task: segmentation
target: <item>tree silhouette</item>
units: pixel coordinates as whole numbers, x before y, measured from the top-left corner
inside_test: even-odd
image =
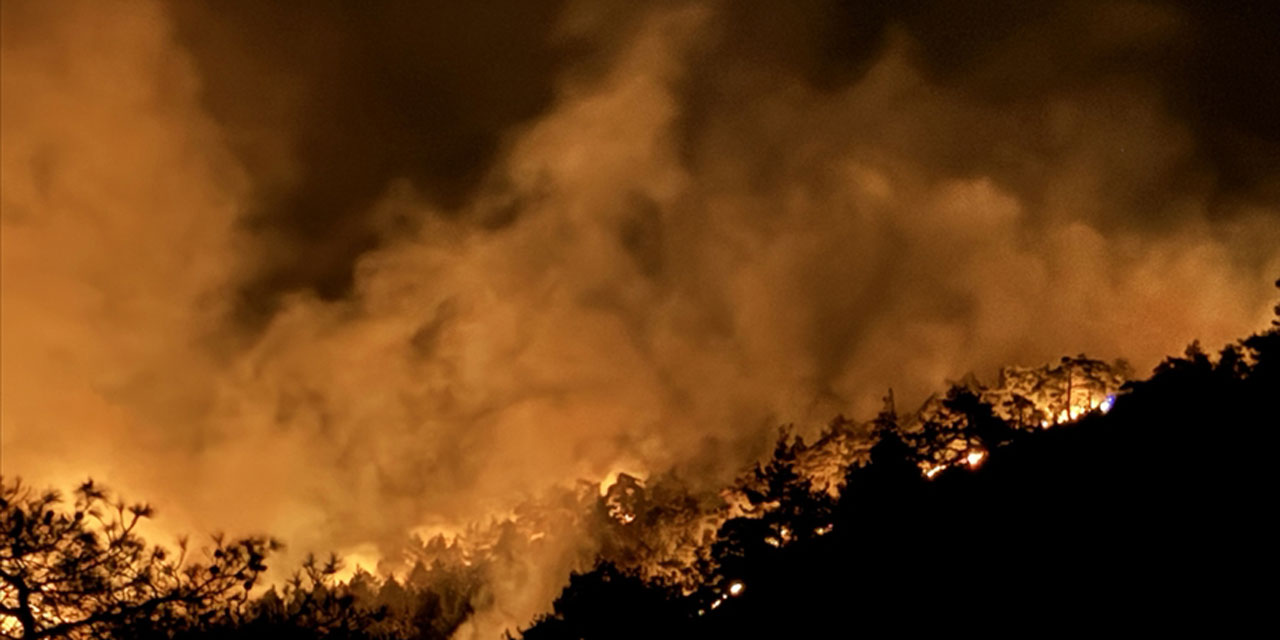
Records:
[[[590,572],[572,575],[569,584],[555,602],[553,613],[541,617],[521,635],[526,640],[588,640],[647,639],[665,637],[688,624],[688,615],[677,594],[669,589],[650,583],[631,573],[621,571],[611,563],[603,562]]]
[[[574,575],[549,612],[524,632],[524,638],[785,637],[959,633],[974,625],[990,634],[1030,636],[1101,630],[1235,636],[1264,622],[1272,602],[1265,585],[1277,568],[1273,520],[1275,452],[1280,451],[1276,394],[1280,387],[1280,325],[1211,353],[1196,343],[1160,364],[1149,379],[1128,383],[1110,412],[1085,410],[1078,420],[1049,429],[1021,429],[1043,419],[1028,395],[1061,404],[1116,392],[1118,366],[1078,357],[1041,369],[1010,369],[1016,383],[994,392],[975,384],[955,386],[901,423],[890,400],[875,420],[860,426],[841,419],[812,447],[783,430],[769,459],[751,469],[733,489],[746,503],[708,505],[671,476],[642,480],[623,475],[603,496],[569,500],[599,543],[595,569]],[[485,569],[456,561],[463,548],[440,538],[428,543],[404,581],[358,572],[346,585],[337,581],[339,561],[308,558],[293,578],[255,598],[250,595],[277,543],[267,538],[213,539],[211,547],[191,554],[183,541],[177,553],[143,542],[136,529],[152,512],[146,504],[126,505],[89,481],[77,488],[73,502],[0,479],[0,633],[10,637],[198,640],[258,638],[352,640],[441,640],[452,636],[483,599]],[[647,568],[689,545],[701,545],[685,583]],[[833,498],[824,442],[850,454],[835,465],[844,479]],[[980,465],[962,463],[954,443],[985,448],[991,459]],[[511,561],[528,546],[507,544],[518,528],[508,521],[497,544]],[[920,471],[942,460],[952,466],[928,480]],[[718,530],[691,538],[708,516]]]
[[[963,438],[968,441],[979,440],[989,451],[1010,442],[1016,436],[1016,429],[995,415],[992,407],[981,399],[978,394],[965,387],[953,386],[942,403],[950,412],[963,418]]]
[[[144,504],[126,505],[89,480],[78,487],[70,510],[64,508],[58,492],[35,493],[18,481],[0,482],[0,578],[3,582],[0,606],[8,632],[21,630],[23,639],[62,638],[138,637],[151,634],[169,635],[216,621],[234,620],[243,611],[250,590],[265,569],[264,558],[280,546],[272,539],[257,537],[230,540],[214,535],[212,547],[205,549],[200,560],[191,560],[186,540],[180,541],[178,553],[145,543],[136,532],[140,522],[152,515],[152,508]]]
[[[715,585],[749,577],[753,570],[743,561],[766,556],[770,547],[775,549],[827,533],[835,500],[823,489],[814,487],[810,480],[798,472],[796,465],[798,456],[806,447],[800,438],[791,440],[787,431],[782,429],[770,459],[764,466],[757,464],[751,475],[751,481],[741,489],[750,504],[751,513],[746,516],[730,519],[722,525],[712,549],[712,558],[719,577],[711,581]]]
[[[360,592],[371,588],[372,577],[367,574],[354,584],[339,584],[335,577],[342,567],[336,556],[330,555],[324,562],[309,554],[300,567],[279,589],[273,587],[262,597],[250,603],[245,614],[240,619],[207,626],[184,637],[193,640],[211,640],[215,638],[252,638],[293,639],[330,638],[356,639],[407,637],[408,627],[406,620],[392,616],[388,607],[362,603],[359,597]]]
[[[883,411],[870,425],[875,437],[868,464],[850,464],[835,507],[821,502],[796,463],[807,453],[803,443],[782,435],[769,462],[757,466],[741,489],[749,516],[727,520],[719,531],[703,588],[687,597],[632,577],[619,579],[610,564],[576,577],[552,616],[530,630],[529,638],[650,637],[840,637],[850,635],[963,633],[972,626],[997,635],[1041,635],[1108,630],[1147,633],[1187,632],[1230,636],[1266,621],[1270,592],[1258,588],[1278,567],[1269,515],[1275,492],[1273,461],[1278,444],[1276,394],[1280,387],[1280,324],[1276,327],[1211,354],[1194,343],[1183,356],[1167,359],[1148,380],[1128,384],[1110,412],[1083,410],[1102,391],[1115,393],[1117,366],[1078,357],[1047,369],[1059,412],[1072,397],[1080,419],[1048,429],[1018,429],[1018,411],[996,415],[986,397],[966,387],[954,388],[929,407],[939,418],[932,433],[916,419],[906,434],[891,410]],[[925,439],[978,440],[991,455],[983,464],[924,478],[921,463],[936,452]],[[813,512],[835,525],[823,535],[804,535]],[[646,618],[645,612],[679,612],[681,602],[694,613]]]

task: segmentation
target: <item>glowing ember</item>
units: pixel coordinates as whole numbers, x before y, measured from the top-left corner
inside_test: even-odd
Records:
[[[1101,401],[1097,407],[1103,414],[1109,412],[1114,405],[1115,399],[1115,395],[1109,395]]]
[[[815,534],[820,536],[825,535],[829,533],[833,530],[834,526],[833,524],[828,524],[821,527],[816,528],[814,532]]]
[[[931,467],[925,470],[924,474],[927,478],[931,479],[943,470],[947,468],[948,465],[943,464]]]
[[[965,460],[968,466],[972,468],[976,467],[982,463],[986,456],[984,451],[975,450],[968,453]]]
[[[740,581],[734,581],[729,585],[728,590],[728,594],[735,597],[740,595],[744,591],[745,587],[744,583]]]

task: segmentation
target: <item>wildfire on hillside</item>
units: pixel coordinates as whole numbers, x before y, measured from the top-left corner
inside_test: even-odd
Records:
[[[1104,413],[1111,409],[1119,392],[1131,373],[1128,364],[1121,360],[1111,364],[1079,356],[1074,358],[1063,358],[1057,366],[1047,365],[1038,368],[1006,367],[1002,369],[996,386],[980,390],[982,399],[993,407],[1001,418],[1021,428],[1046,428],[1080,419],[1096,409]]]
[[[348,565],[369,568],[376,563],[378,572],[418,585],[482,574],[497,564],[523,557],[535,549],[559,549],[582,531],[591,531],[599,546],[587,550],[645,578],[678,587],[687,594],[703,588],[699,566],[709,561],[711,547],[721,526],[731,518],[764,518],[778,503],[753,501],[748,496],[758,479],[750,472],[720,492],[700,496],[676,480],[613,470],[601,481],[558,492],[518,507],[505,518],[451,532],[420,532],[399,558],[391,556],[378,563],[372,549],[359,549]],[[1065,359],[1057,365],[1034,368],[1009,367],[1002,370],[996,384],[984,385],[971,377],[955,387],[971,395],[997,419],[1019,430],[1045,429],[1111,410],[1128,374],[1123,363],[1107,364],[1081,357]],[[932,480],[953,467],[975,470],[987,461],[994,445],[977,438],[969,417],[944,396],[933,396],[914,413],[894,416],[905,437],[923,442],[925,435],[938,438],[920,464],[923,476]],[[848,466],[867,464],[870,450],[878,438],[875,423],[838,418],[810,445],[797,439],[791,447],[794,468],[817,491],[838,497]],[[770,530],[761,541],[779,549],[801,538],[784,525]],[[709,612],[744,590],[743,582],[725,584],[707,605]],[[570,566],[585,566],[591,557],[566,554]],[[813,528],[814,536],[830,534],[835,526],[827,524]]]
[[[601,545],[599,553],[648,579],[663,581],[689,591],[699,588],[697,565],[708,558],[710,545],[723,523],[737,517],[764,517],[773,503],[753,504],[745,493],[754,482],[748,474],[717,495],[691,495],[684,486],[613,470],[599,483],[590,483],[517,508],[505,519],[447,534],[421,535],[414,539],[399,562],[379,562],[379,571],[405,574],[412,567],[433,567],[444,572],[476,572],[498,559],[532,548],[552,548],[581,530],[593,530]],[[1122,361],[1112,365],[1080,357],[1063,359],[1059,365],[1036,367],[1006,367],[992,386],[970,378],[956,387],[973,394],[1001,420],[1017,429],[1046,429],[1111,409],[1128,373]],[[796,443],[794,466],[816,489],[838,497],[847,466],[866,464],[877,437],[874,425],[840,418],[832,422],[813,444]],[[942,439],[919,466],[924,476],[933,479],[952,466],[975,470],[988,460],[990,446],[975,438],[964,414],[949,408],[945,398],[933,396],[915,412],[897,418],[908,436],[923,434],[927,425]],[[796,539],[795,532],[783,527],[766,535],[763,543],[782,548]],[[369,567],[374,554],[363,548],[348,564]],[[832,524],[815,528],[813,535],[829,535]]]

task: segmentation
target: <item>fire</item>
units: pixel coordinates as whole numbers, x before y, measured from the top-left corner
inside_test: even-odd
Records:
[[[601,483],[601,495],[605,500],[609,517],[624,525],[630,524],[636,520],[636,512],[637,502],[643,494],[644,486],[642,479],[623,472],[617,472],[610,484]]]
[[[1130,372],[1128,365],[1120,361],[1111,364],[1081,356],[1073,358],[1063,358],[1061,363],[1034,368],[1018,367],[1006,367],[1001,370],[998,382],[993,387],[976,384],[974,390],[996,410],[997,415],[1013,424],[1045,428],[1079,419],[1093,411],[1108,412],[1113,405]]]
[[[735,580],[729,583],[724,593],[720,594],[716,599],[711,602],[709,606],[710,610],[714,610],[718,608],[731,597],[738,597],[745,591],[745,583],[740,580]],[[700,608],[697,613],[700,616],[705,614],[706,610]]]
[[[615,527],[631,529],[617,539],[629,545],[632,535],[645,537],[635,565],[644,575],[678,584],[689,594],[701,586],[690,582],[697,573],[690,570],[706,552],[702,546],[727,518],[759,516],[774,504],[753,505],[739,489],[724,489],[721,508],[696,506],[672,520],[669,514],[654,514],[645,478],[616,468],[598,483],[585,480],[578,498],[594,517],[603,517]],[[975,383],[971,390],[999,416],[1018,428],[1047,428],[1113,409],[1121,382],[1096,372],[1088,375],[1080,360],[1071,368],[1007,371],[999,386],[985,387]],[[909,429],[927,419],[943,425],[940,447],[919,468],[924,477],[932,480],[953,466],[975,470],[984,465],[994,449],[965,429],[964,415],[949,411],[936,397],[905,423]],[[866,426],[845,420],[799,454],[796,466],[830,491],[847,465],[865,458],[874,441]],[[502,540],[503,527],[487,528],[461,530],[429,528],[414,531],[421,536],[421,559],[428,565],[437,560],[454,567],[484,566]],[[508,518],[520,540],[545,544],[563,533],[540,509],[518,509]],[[344,556],[344,578],[358,570],[389,572],[402,565],[381,556],[375,546],[349,547]],[[721,583],[713,599],[704,603],[699,615],[713,611],[746,591],[743,581]],[[779,549],[796,540],[796,532],[779,524],[765,534],[764,543]],[[834,528],[831,523],[812,528],[815,537],[830,534]]]
[[[598,486],[599,495],[603,497],[607,496],[610,489],[621,482],[625,483],[629,479],[640,479],[644,478],[646,474],[642,472],[634,471],[640,465],[632,465],[629,470],[621,468],[616,468],[609,471],[600,482]]]
[[[342,563],[336,577],[340,581],[348,581],[358,572],[362,571],[373,574],[377,574],[379,564],[382,558],[381,554],[375,544],[362,544],[346,549],[339,553]]]
[[[969,449],[960,460],[957,464],[965,466],[971,469],[976,469],[984,462],[987,456],[987,451],[980,449]],[[926,478],[932,479],[946,469],[954,465],[946,463],[940,463],[925,467],[921,470]]]
[[[1055,424],[1074,422],[1095,411],[1105,413],[1109,412],[1113,406],[1116,398],[1115,394],[1108,394],[1102,397],[1090,395],[1082,401],[1075,399],[1069,407],[1060,411],[1053,422],[1042,421],[1041,426],[1046,428]]]
[[[1105,397],[1097,406],[1098,410],[1104,413],[1108,413],[1114,405],[1116,395],[1112,394]]]

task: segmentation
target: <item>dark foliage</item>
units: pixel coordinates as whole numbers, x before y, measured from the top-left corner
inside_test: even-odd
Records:
[[[424,586],[406,588],[389,579],[376,593],[361,592],[359,580],[340,585],[335,578],[341,566],[334,556],[323,562],[309,557],[290,580],[261,594],[252,591],[266,569],[266,558],[281,545],[270,538],[253,537],[231,540],[216,534],[208,547],[193,553],[184,539],[175,551],[145,542],[137,532],[140,523],[153,513],[147,504],[126,505],[92,482],[80,485],[70,506],[55,492],[36,493],[17,481],[0,483],[0,637],[121,640],[318,639],[341,640],[384,639],[442,640],[449,637],[471,612],[469,598],[458,602]],[[450,595],[470,593],[465,585],[454,585]]]
[[[537,640],[555,638],[612,638],[620,640],[665,637],[673,629],[679,629],[685,622],[684,604],[676,593],[668,589],[647,583],[639,577],[620,571],[612,563],[602,563],[594,571],[573,576],[563,594],[556,600],[553,613],[540,619],[522,636],[526,640]]]
[[[617,573],[610,565],[575,577],[556,604],[556,613],[528,629],[526,638],[710,637],[727,638],[841,637],[856,634],[978,633],[1030,637],[1066,633],[1178,633],[1235,635],[1269,622],[1271,577],[1277,569],[1274,458],[1280,439],[1280,327],[1224,348],[1215,358],[1194,344],[1183,357],[1167,359],[1149,380],[1130,384],[1109,413],[1094,412],[1074,424],[1031,432],[1005,424],[977,396],[957,387],[943,402],[947,410],[967,416],[964,437],[976,437],[991,453],[976,471],[953,467],[928,480],[920,472],[920,460],[931,453],[901,433],[891,412],[874,422],[879,436],[868,465],[850,467],[838,503],[826,503],[793,468],[795,453],[784,436],[769,463],[755,471],[760,489],[747,494],[753,504],[777,503],[761,517],[731,518],[721,529],[703,591],[686,597]],[[784,544],[774,544],[784,527],[791,533]]]
[[[249,592],[265,568],[264,557],[278,545],[266,537],[228,540],[217,534],[198,560],[191,560],[185,540],[180,542],[178,553],[145,543],[136,532],[140,522],[152,514],[148,504],[125,505],[89,480],[76,489],[74,502],[65,509],[57,492],[35,493],[17,481],[0,483],[0,612],[5,616],[6,627],[25,638],[169,637],[207,626],[234,623],[245,609]]]

